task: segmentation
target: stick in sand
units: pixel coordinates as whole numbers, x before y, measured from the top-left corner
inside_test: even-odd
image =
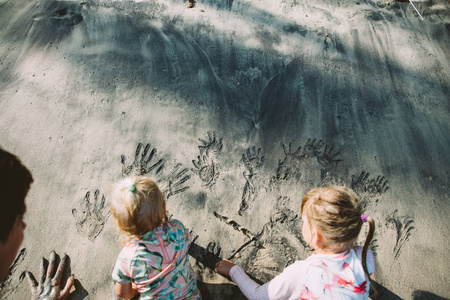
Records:
[[[412,0],[409,0],[409,1],[416,11],[422,20],[424,20],[424,19],[416,7],[413,3]]]

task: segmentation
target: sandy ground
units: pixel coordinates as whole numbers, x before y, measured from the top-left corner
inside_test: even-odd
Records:
[[[79,280],[70,299],[113,299],[110,273],[121,247],[108,205],[110,183],[131,173],[143,172],[159,181],[168,196],[168,210],[198,236],[191,252],[205,299],[242,299],[233,283],[209,270],[217,257],[232,258],[258,280],[266,282],[295,260],[311,255],[300,235],[300,199],[309,188],[332,184],[345,184],[357,192],[378,225],[372,248],[376,255],[377,271],[375,278],[386,299],[440,299],[450,297],[449,229],[450,105],[450,6],[448,1],[414,1],[424,18],[423,22],[410,4],[390,1],[200,0],[193,9],[186,9],[187,2],[167,0],[109,1],[0,0],[0,146],[18,155],[31,170],[35,180],[27,200],[27,227],[23,250],[8,281],[0,289],[0,299],[29,299],[28,285],[19,276],[26,269],[38,274],[39,260],[54,250],[59,254],[66,252],[71,259],[68,271]]]

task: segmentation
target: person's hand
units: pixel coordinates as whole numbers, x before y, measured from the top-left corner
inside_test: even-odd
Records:
[[[230,269],[234,266],[235,266],[235,264],[228,260],[224,259],[216,263],[215,271],[223,275],[229,276]]]
[[[53,250],[50,255],[50,259],[48,267],[45,273],[45,261],[43,257],[41,261],[40,272],[40,280],[39,285],[31,272],[26,271],[26,276],[28,280],[30,287],[32,295],[31,300],[65,300],[68,296],[71,289],[74,283],[74,277],[73,275],[69,277],[63,290],[61,291],[60,285],[61,279],[62,274],[64,269],[67,258],[67,254],[64,254],[59,265],[55,275],[52,277],[55,267],[56,254]]]

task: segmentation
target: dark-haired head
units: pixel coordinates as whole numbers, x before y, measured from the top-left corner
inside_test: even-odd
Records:
[[[0,148],[0,189],[2,192],[0,196],[0,242],[5,243],[18,216],[20,217],[24,215],[26,208],[25,203],[25,199],[33,179],[30,172],[20,161],[16,156]]]

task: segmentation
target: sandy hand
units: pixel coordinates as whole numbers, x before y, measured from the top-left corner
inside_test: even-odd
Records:
[[[229,276],[229,273],[232,267],[236,265],[235,264],[229,260],[223,259],[223,260],[216,263],[215,271],[223,275]]]
[[[54,276],[52,277],[55,267],[56,254],[53,250],[50,255],[50,259],[47,271],[45,271],[45,260],[43,257],[41,261],[40,272],[40,280],[38,284],[35,278],[31,272],[26,271],[26,275],[32,293],[31,300],[65,300],[68,296],[71,289],[74,283],[74,277],[73,275],[69,277],[63,290],[61,292],[60,284],[62,275],[68,255],[64,254],[56,272]]]

